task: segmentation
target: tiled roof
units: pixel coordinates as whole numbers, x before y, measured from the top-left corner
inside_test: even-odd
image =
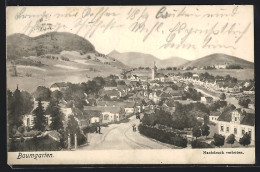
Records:
[[[86,113],[87,114],[91,117],[100,117],[102,115],[101,112],[102,111],[96,110],[84,110]]]
[[[120,107],[106,106],[84,106],[84,110],[88,110],[104,112],[116,113],[120,113],[122,110],[122,108]]]
[[[169,77],[166,75],[161,73],[157,73],[156,76],[156,78],[165,77]]]
[[[125,108],[129,108],[134,107],[135,103],[136,102],[129,102],[115,101],[98,101],[97,104],[99,106],[113,106]]]
[[[219,116],[218,121],[223,121],[230,122],[232,119],[232,111],[234,110],[229,110],[224,112]]]
[[[210,114],[210,116],[220,116],[221,114],[221,112],[217,111],[211,111]]]

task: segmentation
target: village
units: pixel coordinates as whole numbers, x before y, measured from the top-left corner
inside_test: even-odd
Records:
[[[53,140],[50,145],[54,145],[59,150],[66,150],[89,149],[99,144],[102,140],[103,145],[110,144],[100,134],[107,132],[111,126],[118,126],[122,127],[117,134],[123,134],[123,128],[127,128],[124,131],[125,136],[128,130],[133,128],[133,132],[139,133],[139,136],[129,133],[127,137],[132,137],[136,145],[144,145],[148,144],[153,145],[152,141],[144,141],[144,137],[151,138],[166,144],[173,145],[179,148],[205,148],[227,146],[235,143],[237,146],[246,145],[254,146],[255,136],[255,105],[254,98],[255,92],[254,81],[240,81],[228,75],[226,77],[220,76],[214,76],[207,73],[197,74],[196,71],[176,74],[170,73],[167,74],[158,72],[155,62],[149,75],[145,75],[132,74],[132,72],[124,72],[119,75],[111,75],[105,78],[97,77],[92,80],[85,83],[76,84],[61,82],[53,83],[50,88],[39,86],[35,92],[31,97],[33,100],[32,106],[25,114],[21,114],[21,124],[15,126],[9,139],[25,143],[30,140],[46,137]],[[21,92],[18,87],[13,93],[9,91],[10,98]],[[14,151],[19,150],[21,146],[15,142],[12,142]],[[156,144],[148,148],[155,148],[161,145]],[[114,145],[118,144],[117,148],[121,146],[116,140]],[[43,150],[49,150],[47,144]],[[44,117],[40,118],[39,110]],[[22,147],[27,150],[25,144]]]

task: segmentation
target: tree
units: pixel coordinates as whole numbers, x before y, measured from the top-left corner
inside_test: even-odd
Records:
[[[77,136],[77,141],[78,145],[80,145],[86,142],[86,137],[82,134],[77,121],[74,116],[70,115],[69,117],[67,129],[67,133],[69,133],[71,138],[71,144],[74,145],[75,143],[74,138],[74,134],[78,135]]]
[[[226,99],[226,95],[223,93],[221,93],[219,97],[221,100],[225,100]]]
[[[216,132],[213,137],[214,139],[214,145],[218,147],[220,147],[224,145],[225,137],[220,134],[216,134]]]
[[[239,139],[239,143],[244,146],[246,146],[250,144],[251,142],[251,136],[247,133],[245,133],[242,138]]]
[[[34,93],[35,99],[38,100],[40,99],[42,101],[49,101],[51,97],[51,93],[50,89],[44,86],[38,86],[35,92]]]
[[[21,93],[17,85],[17,88],[12,95],[12,92],[9,90],[7,93],[7,99],[8,103],[7,107],[8,113],[8,118],[9,132],[9,136],[12,137],[16,132],[18,128],[18,127],[22,126],[23,122],[22,123],[23,107],[23,103]]]
[[[42,131],[45,131],[46,121],[44,109],[42,105],[41,100],[38,101],[38,107],[33,111],[34,117],[35,115],[34,122],[34,129],[44,132]]]
[[[207,137],[210,133],[210,127],[208,125],[204,124],[201,128],[201,130],[202,136],[206,136],[206,139]]]
[[[226,143],[231,144],[231,148],[233,143],[234,145],[234,143],[236,139],[235,140],[235,135],[233,134],[231,134],[227,137],[226,142]]]
[[[204,123],[206,126],[209,122],[209,115],[204,115],[203,120],[204,118]]]
[[[201,135],[201,131],[200,127],[196,125],[197,126],[193,127],[192,132],[192,134],[195,138],[196,136],[196,141],[198,136],[199,138]]]
[[[124,80],[120,80],[116,83],[119,85],[126,85],[126,84]]]
[[[61,91],[57,90],[56,90],[52,92],[51,93],[51,99],[56,101],[60,101],[62,99],[63,95]]]
[[[93,82],[94,80],[96,83],[97,90],[99,91],[99,90],[104,88],[105,82],[104,78],[102,77],[97,77],[93,78]]]
[[[239,102],[239,105],[245,108],[248,108],[248,104],[249,104],[251,100],[249,99],[240,98],[238,104]]]
[[[51,116],[51,121],[50,128],[53,130],[57,130],[57,131],[61,129],[63,129],[63,124],[64,114],[61,112],[60,107],[58,101],[52,100],[49,105],[46,110],[46,114],[50,114]]]
[[[33,110],[33,106],[34,104],[32,95],[26,91],[21,91],[22,105],[22,114],[25,114],[31,112]]]

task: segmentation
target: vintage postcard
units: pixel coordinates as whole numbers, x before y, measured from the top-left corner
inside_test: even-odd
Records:
[[[34,164],[198,164],[255,164],[255,89],[254,66],[254,18],[252,5],[244,5],[156,6],[146,6],[10,6],[6,8],[6,34],[7,46],[6,53],[7,93],[8,165]]]

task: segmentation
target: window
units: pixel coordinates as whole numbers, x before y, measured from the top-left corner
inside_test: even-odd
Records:
[[[224,126],[221,126],[221,130],[223,133],[224,130]]]
[[[109,116],[109,115],[106,114],[104,117],[104,120],[108,120]]]
[[[246,134],[245,133],[245,130],[243,128],[242,130],[242,135]]]
[[[237,117],[235,117],[235,121],[237,121]]]
[[[226,127],[226,131],[228,134],[229,131],[229,127]]]
[[[234,134],[237,134],[237,128],[234,128]]]
[[[30,126],[30,120],[31,119],[27,118],[27,126]]]
[[[249,130],[248,133],[251,138],[251,130]]]

